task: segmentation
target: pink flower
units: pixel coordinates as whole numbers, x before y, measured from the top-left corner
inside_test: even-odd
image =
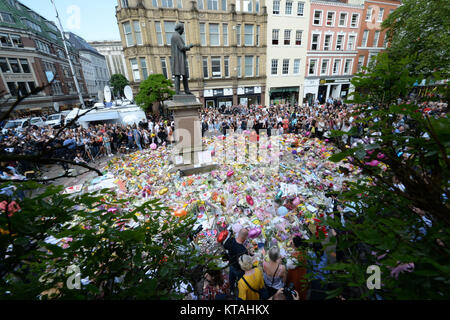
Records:
[[[399,273],[404,272],[412,272],[414,269],[414,263],[412,262],[413,263],[402,264],[398,266],[391,271],[391,277],[395,277],[396,281],[398,278]]]
[[[372,162],[366,162],[365,165],[373,166],[374,167],[378,165],[379,163],[379,161],[375,160],[370,161]]]
[[[8,212],[9,212],[8,216],[11,217],[12,215],[22,209],[20,207],[15,201],[12,201],[8,206]]]
[[[7,201],[4,201],[0,203],[0,210],[2,211],[6,211],[8,203]]]

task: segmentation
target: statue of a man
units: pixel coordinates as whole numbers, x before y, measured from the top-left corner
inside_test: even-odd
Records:
[[[183,81],[184,89],[186,94],[192,94],[189,90],[188,83],[188,68],[186,52],[190,50],[194,45],[186,46],[184,41],[181,36],[184,32],[184,27],[182,23],[177,23],[175,29],[176,32],[172,35],[171,42],[171,48],[172,56],[171,65],[172,73],[175,77],[175,88],[176,94],[180,94],[180,77],[183,76]]]

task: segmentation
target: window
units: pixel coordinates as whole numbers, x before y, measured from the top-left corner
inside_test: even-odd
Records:
[[[214,24],[210,23],[209,25],[209,29],[210,45],[213,46],[219,46],[220,44],[220,43],[219,24]]]
[[[359,14],[355,13],[352,14],[351,23],[351,27],[353,28],[357,28],[358,26]]]
[[[167,45],[171,45],[171,40],[173,33],[174,35],[175,29],[175,22],[165,21],[164,22],[164,26],[166,37],[166,43]]]
[[[342,27],[346,27],[347,23],[347,13],[340,13],[339,26]]]
[[[285,14],[287,15],[291,15],[292,13],[292,2],[290,1],[286,1],[285,10]]]
[[[29,20],[25,19],[23,19],[23,22],[29,27],[35,31],[40,32],[42,32],[41,26]],[[4,15],[4,13],[0,13],[0,17],[2,15]],[[14,20],[12,21],[4,21],[7,22],[14,22]]]
[[[158,1],[156,0],[152,0],[152,5],[154,8],[158,8]]]
[[[340,59],[336,59],[334,60],[333,69],[333,75],[337,75],[338,74],[340,70],[340,65],[341,61]]]
[[[373,43],[373,47],[378,47],[378,44],[380,35],[380,31],[378,30],[376,31],[375,31]]]
[[[12,47],[13,45],[10,37],[9,34],[5,34],[1,33],[0,36],[0,40],[1,46],[6,47]]]
[[[155,22],[156,30],[157,39],[158,45],[162,46],[163,45],[162,34],[161,23],[159,22]]]
[[[173,8],[173,0],[161,0],[161,6],[164,8]]]
[[[297,15],[300,16],[304,16],[304,2],[297,2]]]
[[[260,12],[260,0],[255,0],[255,12],[258,13]]]
[[[6,58],[0,58],[0,68],[3,73],[10,73],[11,71]]]
[[[366,21],[370,21],[372,17],[372,13],[373,9],[372,7],[368,7],[366,15]]]
[[[239,55],[237,58],[237,77],[241,77],[242,76],[241,67],[241,58]]]
[[[241,26],[242,25],[238,24],[236,26],[236,42],[239,47],[241,44]]]
[[[254,57],[252,56],[245,56],[245,77],[253,77],[253,70],[254,66],[253,65]]]
[[[259,24],[256,28],[256,46],[259,46],[260,44],[260,28]]]
[[[354,35],[349,35],[348,39],[347,50],[354,50],[355,38],[357,37]]]
[[[211,57],[212,71],[212,78],[219,78],[222,76],[221,73],[221,58],[219,57]]]
[[[278,0],[274,0],[273,3],[273,14],[278,14],[276,15],[280,14],[280,1]]]
[[[223,11],[227,11],[227,0],[221,0],[222,10]]]
[[[17,96],[18,94],[17,86],[16,85],[14,82],[7,82],[8,87],[11,95],[13,96]]]
[[[319,50],[319,44],[320,34],[313,34],[312,37],[312,41],[311,50]]]
[[[123,24],[124,32],[126,40],[126,43],[128,47],[131,46],[135,45],[134,44],[131,28],[131,26],[129,22],[127,22]]]
[[[253,0],[243,0],[243,12],[252,12],[252,6]]]
[[[14,73],[20,73],[22,72],[17,58],[8,58],[8,61],[13,72]]]
[[[302,44],[302,30],[296,30],[296,38],[295,42],[296,40],[295,44],[301,46]]]
[[[23,48],[24,47],[23,44],[21,36],[14,35],[10,35],[10,37],[14,46],[17,47]]]
[[[278,61],[278,59],[272,59],[271,64],[271,74],[273,75],[277,75]]]
[[[244,26],[244,37],[245,45],[248,46],[252,46],[254,45],[253,40],[254,42],[254,25],[250,25],[246,24]]]
[[[8,13],[4,12],[0,12],[0,22],[11,23],[15,23],[15,21],[12,15]],[[29,22],[31,22],[30,20]],[[40,27],[39,28],[40,30]]]
[[[224,24],[222,25],[223,35],[223,44],[224,46],[228,46],[229,45],[228,42],[228,24]]]
[[[128,8],[129,7],[128,0],[121,0],[121,4],[122,8]]]
[[[168,79],[168,74],[167,70],[166,59],[165,57],[161,57],[160,60],[161,64],[162,72],[165,78]]]
[[[378,18],[378,22],[382,22],[383,21],[384,9],[385,8],[379,8]]]
[[[328,71],[328,67],[329,59],[322,59],[322,61],[320,75],[326,75]]]
[[[224,58],[224,73],[225,77],[229,77],[230,76],[229,69],[229,57],[227,56],[225,57]]]
[[[258,77],[259,77],[260,60],[260,57],[258,56],[256,57],[255,70],[255,76]]]
[[[321,25],[322,15],[322,11],[318,10],[314,10],[313,26],[314,25]]]
[[[54,40],[57,40],[58,39],[57,35],[51,32],[48,32],[47,35]]]
[[[201,44],[202,46],[206,46],[206,30],[205,23],[200,23],[200,32]]]
[[[351,72],[352,59],[346,59],[345,61],[343,74],[346,75],[350,74]]]
[[[148,77],[148,72],[147,68],[146,59],[143,57],[141,57],[140,60],[141,68],[143,75],[144,80],[146,80]]]
[[[208,70],[208,59],[207,57],[203,57],[202,59],[203,71],[203,76],[204,78],[208,78],[209,77]]]
[[[140,23],[139,21],[133,21],[135,35],[136,39],[136,43],[137,45],[141,45],[143,44],[142,39],[142,37]]]
[[[203,10],[204,9],[203,0],[197,0],[197,6],[199,10]]]
[[[327,51],[330,50],[331,46],[332,39],[332,35],[326,34],[328,35],[325,35],[324,43],[324,47],[323,49]]]
[[[291,30],[285,30],[284,33],[284,45],[290,45]]]
[[[334,26],[335,14],[335,12],[328,12],[327,15],[327,20],[326,25],[329,26]]]
[[[279,37],[279,30],[277,29],[273,29],[272,32],[272,45],[278,45]]]
[[[358,68],[357,72],[361,72],[362,70],[362,68],[364,64],[364,56],[359,56],[358,61],[358,65],[357,69]]]
[[[289,61],[291,60],[287,59],[283,59],[283,63],[282,72],[283,75],[287,75],[289,72]]]
[[[367,65],[370,66],[370,65],[373,61],[377,54],[371,53],[368,58]]]
[[[316,66],[317,60],[315,59],[311,59],[309,64],[308,75],[314,75],[315,73]]]
[[[57,50],[57,54],[59,58],[64,59],[66,58],[65,52],[61,49],[57,49],[56,52]]]
[[[218,0],[207,0],[207,4],[208,10],[218,10]]]
[[[300,59],[294,59],[294,66],[293,73],[295,74],[299,74],[300,72]]]
[[[337,36],[336,45],[336,50],[343,50],[344,35],[339,35]]]
[[[53,94],[56,95],[62,95],[63,93],[61,86],[61,85],[60,81],[57,80],[53,82],[52,86]]]
[[[19,82],[17,83],[18,85],[18,89],[21,96],[23,96],[27,95],[28,91],[27,87],[26,82]],[[60,92],[55,93],[57,94]]]
[[[36,87],[35,82],[28,82],[28,86],[30,90],[30,94],[34,89],[35,91]]]
[[[31,73],[30,66],[29,68],[28,60],[26,59],[20,59],[20,63],[22,67],[22,69],[24,73]]]
[[[132,69],[133,77],[135,82],[139,82],[141,79],[140,75],[139,68],[137,61],[137,59],[131,59],[130,61]]]
[[[365,30],[363,34],[362,41],[361,47],[362,45],[362,47],[366,47],[367,45],[368,36],[369,32],[368,30]]]

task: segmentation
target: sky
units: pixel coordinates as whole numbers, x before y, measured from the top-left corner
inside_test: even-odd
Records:
[[[118,4],[117,0],[54,0],[59,13],[63,27],[66,32],[70,31],[80,36],[88,41],[115,40],[120,40],[120,36],[115,15],[115,8]],[[19,1],[47,19],[55,22],[59,26],[53,6],[50,0],[19,0]]]

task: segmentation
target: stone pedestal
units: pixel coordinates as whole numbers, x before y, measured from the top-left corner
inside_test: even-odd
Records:
[[[173,111],[175,127],[174,137],[176,144],[172,153],[172,157],[173,167],[169,170],[172,172],[181,171],[184,175],[188,175],[206,172],[212,170],[216,165],[212,163],[206,164],[200,162],[200,155],[203,151],[201,121],[199,117],[199,110],[203,105],[197,101],[195,95],[174,95],[172,100],[164,102],[169,111]]]

